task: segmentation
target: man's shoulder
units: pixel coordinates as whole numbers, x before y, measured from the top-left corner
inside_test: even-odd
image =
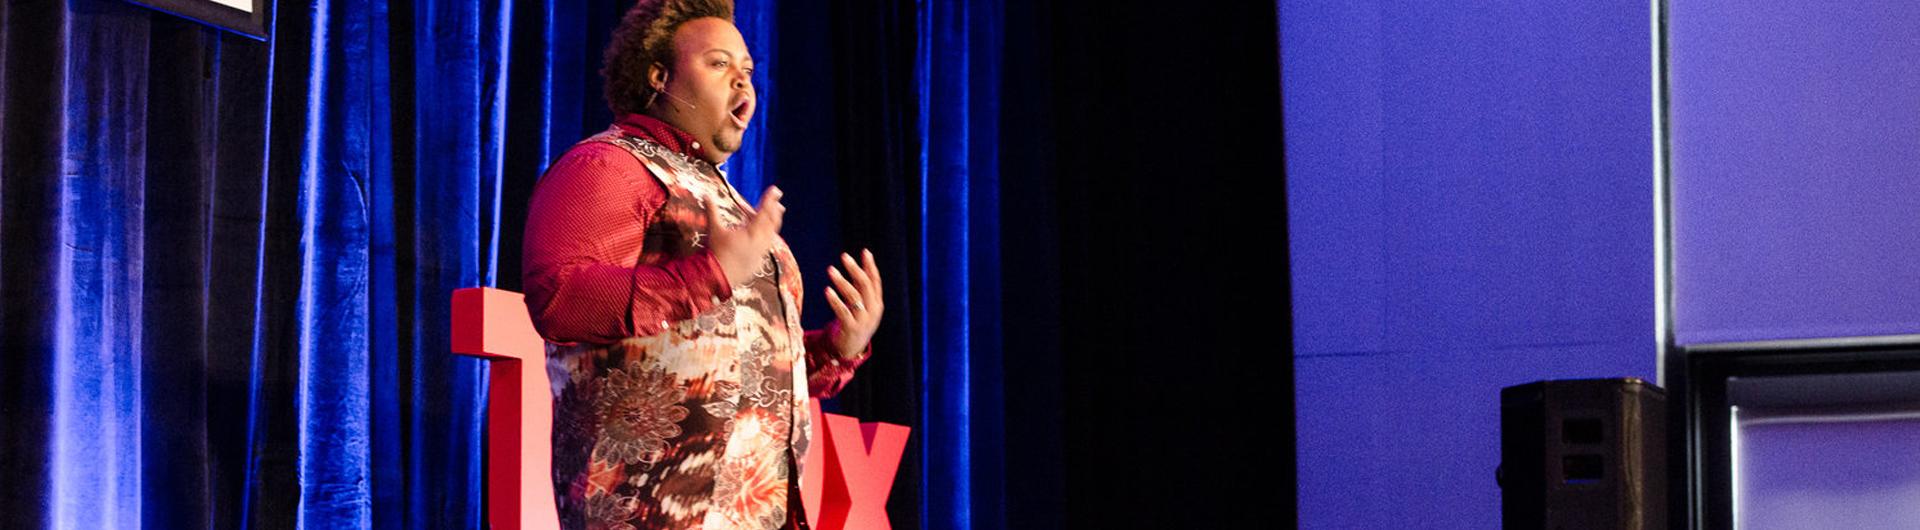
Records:
[[[572,145],[554,161],[536,185],[536,189],[555,185],[568,187],[585,186],[595,189],[603,189],[607,186],[617,186],[621,189],[628,189],[644,195],[650,195],[658,191],[661,186],[646,164],[639,158],[639,154],[624,146],[611,142],[598,140],[596,136]]]
[[[583,140],[571,146],[555,160],[552,168],[556,171],[580,166],[591,167],[609,167],[631,169],[641,169],[642,165],[633,152],[620,145],[603,140],[600,136],[594,136]]]

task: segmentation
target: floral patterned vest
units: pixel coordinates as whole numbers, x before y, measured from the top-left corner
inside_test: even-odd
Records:
[[[554,394],[553,466],[557,506],[564,528],[635,528],[772,529],[789,521],[789,489],[795,489],[811,433],[802,326],[799,320],[800,274],[784,241],[777,239],[765,264],[749,283],[733,289],[731,298],[690,319],[668,323],[664,331],[650,336],[630,337],[611,345],[548,345],[548,368]],[[632,152],[664,186],[670,196],[648,221],[639,265],[655,264],[701,251],[708,233],[706,204],[718,209],[717,219],[731,225],[741,223],[748,204],[715,167],[615,127],[582,142],[607,142]]]

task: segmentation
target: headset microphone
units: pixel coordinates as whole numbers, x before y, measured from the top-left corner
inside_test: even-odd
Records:
[[[670,72],[663,72],[662,77],[662,85],[656,88],[656,93],[665,94],[670,98],[686,106],[691,110],[697,110],[697,106],[666,91],[664,84],[670,76]]]
[[[685,105],[690,109],[698,109],[695,105],[666,91],[663,86],[658,92],[665,95],[679,103]]]

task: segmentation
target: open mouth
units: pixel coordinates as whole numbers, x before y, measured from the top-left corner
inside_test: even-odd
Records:
[[[750,98],[742,98],[731,107],[730,116],[735,125],[743,129],[746,127],[753,110],[753,100]]]

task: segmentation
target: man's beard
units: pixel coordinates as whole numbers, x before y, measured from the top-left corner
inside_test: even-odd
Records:
[[[712,136],[709,143],[717,150],[721,152],[730,153],[738,152],[741,146],[744,131],[738,135],[734,134],[730,134],[726,131],[719,131]]]

